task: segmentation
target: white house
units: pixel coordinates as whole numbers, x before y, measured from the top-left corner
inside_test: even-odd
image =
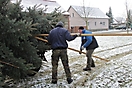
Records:
[[[46,9],[46,13],[50,13],[56,9],[54,8],[59,8],[60,6],[60,9],[58,10],[64,11],[64,10],[56,1],[46,0],[22,0],[21,3],[21,4],[24,8],[25,11],[28,7],[34,7],[36,5],[39,7],[37,8],[42,8]],[[12,3],[15,3],[19,1],[20,0],[11,0]]]
[[[58,9],[61,13],[62,11],[63,16],[64,14],[65,20],[65,26],[68,30],[69,28],[69,20],[68,16],[69,18],[69,13],[64,9],[60,6],[62,5],[59,5],[56,1],[46,0],[22,0],[21,2],[21,6],[23,6],[23,8],[24,12],[27,8],[31,7],[31,8],[35,6],[35,4],[38,8],[39,10],[39,8],[42,9],[42,8],[47,10],[43,13],[49,13],[53,12],[56,8],[60,8]],[[16,3],[17,2],[21,0],[11,0],[12,3]]]

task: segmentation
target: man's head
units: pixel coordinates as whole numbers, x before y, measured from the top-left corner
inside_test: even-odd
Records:
[[[81,26],[80,25],[79,30],[83,30],[84,28],[85,27]]]
[[[81,26],[79,28],[79,33],[82,33],[82,31],[84,28],[85,27]]]
[[[64,25],[62,21],[59,21],[56,25],[56,27],[64,27]]]

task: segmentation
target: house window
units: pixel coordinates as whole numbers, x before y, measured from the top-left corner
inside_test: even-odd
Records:
[[[96,27],[96,23],[95,21],[95,25]]]
[[[71,17],[74,17],[74,13],[72,13]]]
[[[105,22],[100,22],[100,24],[105,25]]]
[[[105,22],[103,22],[103,25],[105,25]]]

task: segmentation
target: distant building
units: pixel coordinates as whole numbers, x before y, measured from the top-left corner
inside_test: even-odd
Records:
[[[109,17],[104,14],[99,8],[87,7],[85,7],[85,11],[86,15],[85,17],[84,11],[84,7],[82,6],[70,6],[68,10],[69,14],[70,12],[69,23],[70,27],[69,31],[73,32],[77,32],[78,31],[78,27],[81,26],[82,26],[86,27],[85,18],[86,16],[88,19],[88,30],[94,31],[101,30],[108,30],[109,26],[109,22],[108,21]]]
[[[50,13],[54,11],[56,7],[57,8],[60,7],[59,11],[60,10],[64,11],[64,10],[56,1],[46,0],[22,0],[21,3],[21,4],[24,8],[25,11],[28,7],[34,7],[36,5],[39,7],[37,8],[42,8],[46,9],[46,12],[44,13]],[[11,0],[11,2],[15,3],[20,0]]]
[[[56,8],[60,8],[58,9],[62,12],[65,11],[65,12],[61,14],[63,14],[65,18],[65,27],[68,28],[69,28],[69,22],[68,24],[69,20],[69,16],[68,18],[69,14],[69,13],[60,6],[62,5],[59,5],[56,1],[46,0],[22,0],[21,3],[21,5],[25,8],[23,10],[25,11],[28,7],[32,7],[31,8],[35,6],[35,5],[40,7],[37,8],[39,9],[40,8],[41,9],[42,8],[47,10],[43,13],[49,13],[53,12]],[[20,0],[11,0],[12,3],[15,3]]]
[[[112,20],[114,21],[113,24],[111,24],[112,27],[116,29],[126,29],[126,19],[122,17],[116,17]]]

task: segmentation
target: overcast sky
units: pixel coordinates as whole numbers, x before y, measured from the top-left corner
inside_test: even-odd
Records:
[[[125,6],[126,1],[127,1],[129,9],[132,8],[132,0],[84,0],[85,4],[85,6],[96,7],[98,8],[105,13],[109,11],[109,7],[111,7],[112,11],[114,17],[121,16],[121,17],[125,17],[126,11],[126,4]],[[68,9],[70,5],[79,5],[79,6],[83,5],[83,0],[54,0],[57,1],[66,11]]]

